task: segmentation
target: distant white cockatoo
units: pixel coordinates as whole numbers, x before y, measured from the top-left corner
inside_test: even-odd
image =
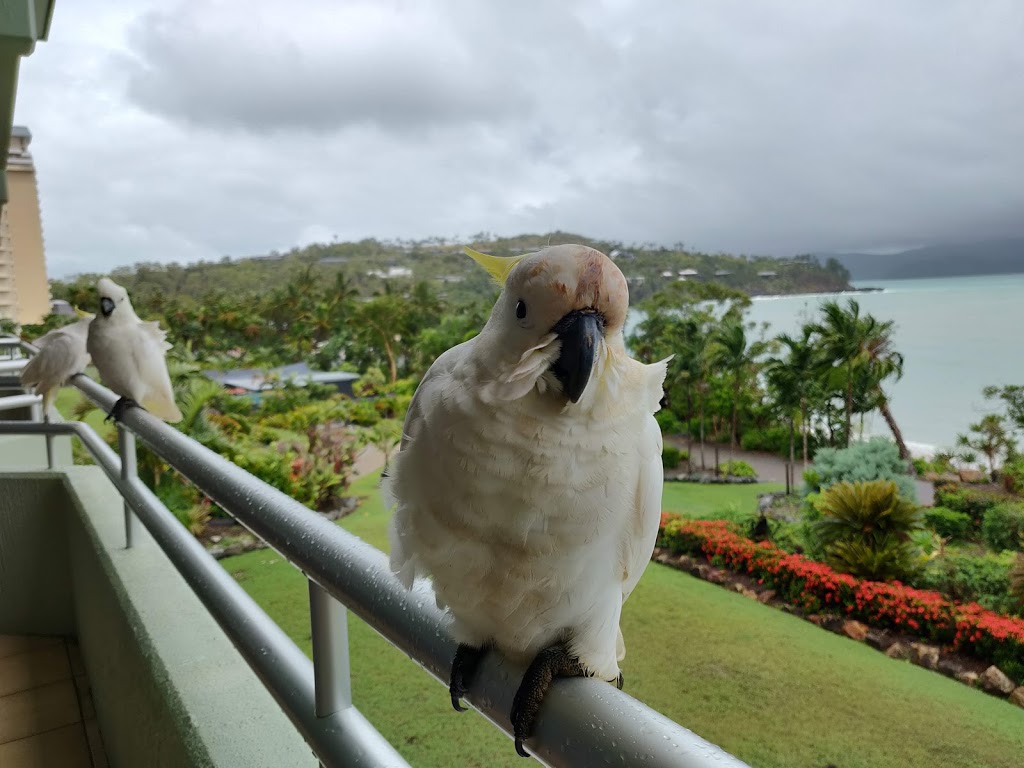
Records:
[[[88,351],[104,385],[121,396],[107,417],[119,420],[128,406],[141,406],[156,416],[168,422],[179,422],[183,416],[175,403],[165,355],[172,346],[166,340],[166,333],[156,321],[142,321],[136,314],[125,289],[108,278],[101,278],[97,285],[100,302],[100,314],[90,324],[87,342]]]
[[[591,676],[622,684],[618,662],[626,654],[619,626],[621,608],[649,562],[659,525],[663,480],[661,431],[653,415],[659,409],[667,361],[646,365],[629,358],[622,339],[629,295],[623,274],[606,255],[582,245],[559,245],[524,256],[500,258],[465,249],[503,288],[480,335],[445,352],[434,362],[417,389],[406,418],[402,442],[383,484],[385,496],[396,508],[390,527],[391,568],[408,588],[417,576],[431,576],[438,602],[452,617],[451,632],[459,644],[450,681],[451,702],[457,710],[484,652],[490,647],[529,666],[510,713],[518,752],[531,733],[552,676]]]
[[[22,370],[20,376],[22,386],[42,395],[44,413],[49,415],[53,399],[60,388],[74,375],[83,372],[88,365],[90,358],[86,346],[89,325],[92,319],[92,315],[86,315],[77,322],[54,329],[34,341],[34,345],[39,349]]]

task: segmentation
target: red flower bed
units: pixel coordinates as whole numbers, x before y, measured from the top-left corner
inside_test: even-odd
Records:
[[[973,603],[963,605],[949,600],[939,593],[911,588],[894,581],[889,583],[860,580],[847,574],[837,573],[828,566],[779,549],[769,542],[756,543],[740,534],[733,525],[725,521],[688,520],[662,513],[658,545],[679,553],[699,554],[734,571],[755,576],[759,582],[776,590],[781,597],[811,612],[827,609],[836,610],[875,626],[911,633],[949,646],[951,650],[970,653],[982,659],[999,665],[1003,671],[1020,682],[1024,681],[1024,619],[998,614]]]

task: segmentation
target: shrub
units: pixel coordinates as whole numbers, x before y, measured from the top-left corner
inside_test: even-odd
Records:
[[[895,482],[902,497],[910,501],[916,500],[916,488],[913,481],[907,474],[907,464],[900,458],[898,448],[893,442],[883,438],[873,438],[869,441],[856,443],[845,449],[821,448],[816,452],[814,469],[805,473],[805,481],[810,492],[820,492],[837,483],[845,481],[850,483],[889,480]]]
[[[992,550],[997,551],[1015,549],[1020,546],[1021,537],[1024,533],[1024,505],[1009,503],[1003,503],[995,506],[985,512],[981,528],[982,536],[985,542]]]
[[[934,558],[914,580],[913,586],[938,591],[959,602],[976,602],[987,608],[1007,612],[1013,607],[1009,597],[1009,577],[1010,559],[1004,555],[985,554],[980,556],[953,552]]]
[[[789,446],[789,427],[782,425],[778,425],[765,428],[750,428],[743,432],[740,443],[743,450],[752,451],[765,451],[788,456]],[[798,454],[802,451],[801,437],[798,433],[796,437],[797,445],[796,449]]]
[[[678,467],[683,459],[682,453],[679,449],[672,445],[664,445],[662,454],[664,469],[674,469]]]
[[[721,521],[684,520],[676,516],[663,514],[657,543],[678,553],[702,555],[735,571],[751,575],[786,599],[809,611],[832,609],[875,626],[910,632],[999,666],[1008,675],[1020,682],[1024,681],[1024,619],[998,614],[975,603],[962,604],[949,600],[938,592],[915,589],[900,584],[861,580],[850,575],[837,573],[826,565],[812,561],[799,554],[788,554],[769,542],[756,543],[739,534],[737,526]]]
[[[960,540],[966,537],[970,531],[972,522],[970,517],[965,513],[942,507],[934,507],[924,511],[925,523],[940,536],[955,540]]]
[[[821,516],[812,529],[824,553],[826,562],[839,571],[867,579],[887,580],[904,578],[914,571],[917,552],[909,535],[922,526],[918,507],[901,496],[897,485],[888,479],[876,481],[852,483],[844,481],[831,486],[823,492],[816,504]]]
[[[1011,461],[1006,462],[1003,466],[1000,471],[1001,478],[1005,486],[1008,491],[1018,493],[1024,491],[1024,459],[1020,458],[1016,458]]]
[[[1016,556],[1009,574],[1010,586],[1010,593],[1012,597],[1016,608],[1019,612],[1024,610],[1024,553],[1019,552]],[[1024,550],[1024,538],[1021,543]]]
[[[730,476],[740,478],[757,478],[756,472],[750,464],[741,460],[733,460],[721,464],[719,468],[722,475]]]
[[[655,418],[663,434],[670,435],[677,435],[684,432],[684,425],[676,415],[670,409],[664,408],[655,413]]]
[[[969,488],[956,485],[942,485],[935,488],[935,501],[936,505],[967,514],[971,519],[975,530],[979,529],[986,512],[1001,502],[1005,500],[1005,496],[988,491]]]

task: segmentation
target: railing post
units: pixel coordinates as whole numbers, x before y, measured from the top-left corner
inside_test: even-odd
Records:
[[[135,435],[122,425],[118,423],[118,439],[121,464],[121,475],[123,480],[129,482],[137,476],[137,466],[136,443]],[[125,538],[127,548],[131,548],[133,543],[134,529],[136,524],[134,512],[126,499],[124,506]]]
[[[310,616],[315,688],[315,712],[318,717],[327,717],[352,705],[351,695],[347,622],[347,612],[344,606],[330,595],[317,584],[309,580]]]

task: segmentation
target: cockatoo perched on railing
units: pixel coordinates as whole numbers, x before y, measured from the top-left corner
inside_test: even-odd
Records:
[[[92,316],[78,311],[81,319],[76,322],[54,329],[35,340],[34,344],[39,350],[21,371],[20,380],[22,386],[42,395],[43,414],[48,418],[54,397],[61,387],[73,376],[84,371],[90,360],[86,347],[87,333]]]
[[[173,346],[166,341],[166,331],[162,330],[157,321],[143,321],[136,315],[126,290],[105,276],[98,281],[97,288],[100,299],[100,313],[90,325],[87,342],[88,350],[104,384],[120,396],[107,417],[119,420],[127,407],[141,406],[159,418],[172,423],[180,421],[183,416],[176,404],[166,362],[166,352]]]
[[[658,529],[662,492],[662,436],[653,415],[659,409],[667,361],[646,365],[628,357],[622,335],[629,297],[623,274],[605,254],[581,245],[560,245],[522,256],[500,258],[466,250],[503,288],[480,335],[441,354],[421,381],[407,414],[401,447],[384,482],[385,495],[397,507],[390,527],[391,567],[408,588],[417,576],[431,576],[439,605],[451,612],[451,632],[459,644],[450,679],[451,702],[457,710],[484,652],[491,648],[529,666],[514,701],[511,717],[518,752],[532,733],[543,698],[554,676],[591,676],[622,685],[618,662],[626,654],[619,626],[621,608],[649,562]]]

